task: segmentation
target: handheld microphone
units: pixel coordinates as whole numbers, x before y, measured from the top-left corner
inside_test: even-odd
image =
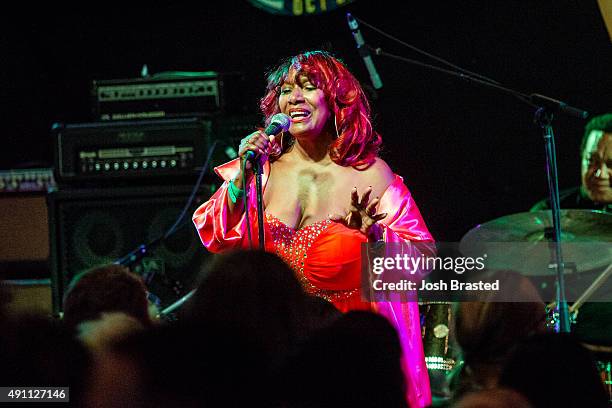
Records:
[[[357,48],[362,58],[367,69],[374,88],[379,90],[383,86],[382,82],[375,67],[371,57],[370,51],[367,47],[361,34],[357,20],[349,13],[347,13],[347,19],[349,27],[355,40],[357,44]]]
[[[276,113],[271,119],[269,125],[265,128],[264,133],[269,136],[274,136],[283,131],[287,131],[289,129],[291,121],[288,115],[281,113]],[[247,160],[251,161],[256,158],[256,154],[252,151],[248,151],[246,157]]]

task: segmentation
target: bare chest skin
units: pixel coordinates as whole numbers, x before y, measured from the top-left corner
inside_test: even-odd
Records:
[[[360,195],[371,185],[373,189],[371,199],[382,194],[389,184],[389,180],[377,180],[367,171],[360,171],[350,167],[343,167],[332,163],[325,165],[313,163],[296,164],[284,161],[281,159],[271,164],[271,170],[264,195],[265,211],[274,216],[287,225],[295,229],[299,229],[328,218],[328,214],[344,214],[350,205],[352,188],[357,187]]]

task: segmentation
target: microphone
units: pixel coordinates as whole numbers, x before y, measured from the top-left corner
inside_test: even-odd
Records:
[[[555,112],[562,112],[566,114],[577,118],[584,119],[588,118],[589,114],[588,112],[578,108],[570,106],[564,102],[543,95],[537,94],[531,94],[528,99],[533,103],[539,106],[547,108]]]
[[[361,34],[357,20],[349,13],[347,13],[347,19],[349,27],[355,40],[357,44],[357,48],[362,58],[370,76],[371,81],[375,89],[380,89],[383,85],[381,80],[375,67],[371,57],[370,51],[367,47]]]
[[[269,136],[274,136],[283,131],[287,131],[289,129],[291,121],[288,115],[281,113],[276,113],[271,119],[269,125],[265,128],[264,133]],[[252,151],[248,151],[246,157],[247,160],[251,161],[256,158],[256,154]]]

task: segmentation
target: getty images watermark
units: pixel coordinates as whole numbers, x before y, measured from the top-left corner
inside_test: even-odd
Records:
[[[386,243],[364,244],[362,248],[362,294],[365,301],[418,300],[424,302],[486,301],[501,302],[518,302],[551,301],[556,298],[556,266],[550,262],[550,246],[546,243],[539,244],[519,242],[494,243],[472,248],[461,248],[460,243],[437,243],[411,242],[407,243]],[[569,300],[578,298],[589,280],[573,279],[570,275],[566,280]],[[566,248],[568,254],[592,253],[597,248],[592,245],[578,247],[574,245]],[[612,301],[612,287],[610,290],[602,289],[599,298],[593,300]],[[597,274],[596,268],[591,274]],[[581,277],[588,275],[582,272]],[[599,265],[594,263],[588,267]]]
[[[408,254],[404,253],[391,256],[374,256],[371,260],[371,272],[378,277],[372,280],[372,288],[377,291],[392,290],[414,290],[429,291],[454,290],[499,290],[499,279],[493,283],[481,281],[471,282],[463,282],[458,279],[445,280],[441,279],[435,282],[430,282],[424,279],[417,280],[411,279],[401,279],[397,282],[386,282],[384,278],[387,271],[400,271],[400,275],[406,275],[420,278],[423,273],[435,270],[442,271],[451,271],[459,275],[469,271],[484,271],[486,254],[480,257],[441,257],[429,254],[418,253]]]

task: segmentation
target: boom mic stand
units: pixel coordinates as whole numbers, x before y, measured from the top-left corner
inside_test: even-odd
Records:
[[[587,118],[589,113],[581,109],[570,106],[566,103],[540,94],[525,94],[502,85],[478,74],[455,71],[442,68],[419,61],[388,53],[379,48],[375,48],[365,45],[376,55],[382,56],[439,72],[464,80],[470,83],[479,85],[509,94],[536,108],[534,122],[541,127],[545,144],[546,162],[546,168],[553,223],[553,241],[551,247],[551,258],[555,260],[555,265],[557,281],[557,310],[559,318],[558,323],[555,328],[557,332],[570,332],[569,314],[565,291],[563,253],[562,255],[561,240],[560,209],[557,168],[555,152],[554,135],[552,124],[555,112],[583,119]]]
[[[127,254],[117,259],[113,263],[125,266],[130,268],[140,262],[149,252],[153,250],[182,227],[186,226],[185,216],[191,206],[202,183],[203,178],[208,168],[214,151],[219,141],[214,141],[210,147],[204,164],[201,169],[197,180],[187,201],[180,214],[172,226],[165,232],[156,238],[146,243],[142,244]],[[194,289],[159,314],[161,316],[168,314],[180,306],[194,294]],[[146,286],[149,286],[152,276],[144,276]],[[157,296],[153,293],[148,294],[158,301]]]

